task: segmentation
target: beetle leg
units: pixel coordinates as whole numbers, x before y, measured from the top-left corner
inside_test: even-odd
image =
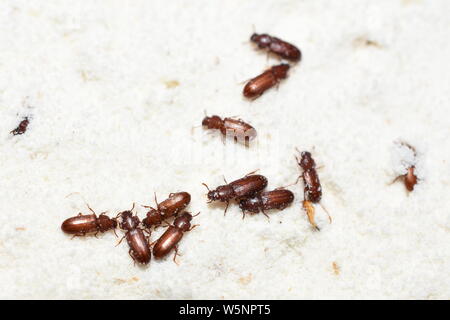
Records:
[[[156,206],[158,209],[159,211],[159,205],[157,201],[157,196],[155,191],[154,193],[154,198],[156,205]]]
[[[221,136],[221,140],[224,146],[225,144],[226,146],[226,134],[222,134]]]
[[[246,174],[245,177],[246,177],[255,173],[261,169],[257,169],[251,172]]]
[[[199,226],[199,224],[197,224],[193,225],[190,229],[187,230],[189,231],[193,230],[195,227]]]
[[[116,234],[116,229],[113,229],[113,231],[116,237],[118,237],[117,232]]]
[[[223,176],[224,181],[227,185],[228,183],[224,175]]]
[[[94,236],[98,239],[97,235],[99,231],[95,232]]]
[[[261,211],[270,221],[270,217],[265,213],[264,209],[261,209]]]
[[[136,260],[134,256],[133,257],[133,253],[130,247],[128,254],[129,252],[129,254],[133,261],[135,267],[136,261]]]
[[[119,241],[116,245],[117,246],[120,244],[125,237],[125,234]]]
[[[320,203],[319,204],[322,208],[327,214],[329,219],[330,225],[332,222],[332,218],[326,208]]]
[[[83,231],[82,233],[78,233],[73,235],[71,239],[71,240],[76,237],[86,236],[85,235],[85,234]]]
[[[226,207],[224,211],[224,216],[225,216],[229,205],[229,201],[227,201],[227,203]]]
[[[175,264],[179,265],[179,264],[176,260],[176,256],[181,254],[178,253],[178,246],[177,244],[174,248],[175,252],[174,254],[173,261]]]
[[[398,181],[400,179],[402,179],[406,177],[406,173],[405,175],[401,175],[396,177],[393,181],[388,184],[389,185],[391,185]]]
[[[245,136],[244,144],[246,148],[249,148],[250,146],[250,140],[249,136]]]

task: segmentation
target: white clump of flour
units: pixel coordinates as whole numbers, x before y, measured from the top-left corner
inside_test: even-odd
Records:
[[[450,299],[450,165],[449,118],[450,52],[449,1],[394,0],[238,1],[123,1],[64,1],[6,0],[0,2],[0,282],[2,286],[0,298],[129,299],[316,299],[321,298]],[[70,238],[59,229],[62,221],[81,212],[88,213],[85,201],[98,213],[105,211],[111,216],[136,204],[138,215],[143,218],[146,210],[140,205],[153,205],[153,192],[161,200],[176,191],[187,191],[193,196],[188,211],[201,212],[192,223],[200,225],[183,237],[179,248],[178,267],[170,258],[151,262],[147,268],[132,265],[126,241],[115,247],[118,240],[111,231],[97,237]],[[268,190],[292,184],[301,172],[295,160],[295,148],[311,152],[317,164],[323,191],[322,204],[334,219],[330,225],[321,207],[315,205],[321,232],[313,231],[301,206],[303,183],[287,187],[295,193],[295,202],[285,210],[243,217],[236,204],[232,204],[224,218],[222,205],[207,205],[203,182],[212,188],[256,170],[268,178]],[[288,78],[253,102],[242,98],[242,82],[281,62],[256,49],[248,41],[254,27],[258,33],[266,32],[296,44],[302,51],[303,60],[290,69]],[[255,127],[259,135],[249,148],[222,141],[219,132],[206,133],[200,126],[205,110],[208,115],[237,116]],[[409,194],[402,183],[390,183],[414,163],[420,183]],[[31,118],[27,133],[17,137],[9,134],[26,115]],[[400,140],[416,148],[417,157],[400,145]],[[152,242],[164,231],[161,227],[151,235]]]

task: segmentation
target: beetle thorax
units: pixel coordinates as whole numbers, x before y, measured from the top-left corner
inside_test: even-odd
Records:
[[[120,224],[121,229],[127,230],[131,230],[137,228],[139,224],[139,220],[138,217],[133,216],[133,215],[131,211],[125,211],[121,213],[120,212],[121,219],[122,217],[122,221]]]
[[[192,218],[192,215],[186,212],[180,216],[176,218],[174,222],[174,226],[181,230],[185,232],[189,230],[191,226],[190,222]]]

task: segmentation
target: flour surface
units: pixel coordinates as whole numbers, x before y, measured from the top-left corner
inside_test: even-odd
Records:
[[[0,298],[89,299],[316,299],[321,298],[450,299],[450,127],[449,123],[450,93],[450,2],[446,0],[367,0],[187,1],[139,0],[69,1],[3,0],[0,7]],[[146,214],[142,205],[152,205],[154,191],[161,200],[176,191],[189,191],[193,198],[188,210],[201,213],[193,222],[201,225],[185,235],[180,244],[179,267],[170,258],[152,262],[145,268],[133,265],[126,242],[115,248],[117,239],[112,232],[93,237],[71,239],[59,229],[62,221],[81,212],[88,213],[85,201],[95,210],[113,215],[136,204],[141,218]],[[268,190],[294,183],[300,172],[294,158],[296,148],[311,151],[318,167],[323,190],[322,204],[334,218],[330,225],[321,206],[316,207],[320,232],[313,231],[301,206],[303,183],[289,187],[297,198],[287,210],[269,212],[270,220],[261,214],[243,218],[238,206],[232,204],[224,218],[222,205],[207,205],[203,181],[212,188],[257,169],[269,179]],[[243,83],[279,61],[254,48],[248,40],[254,29],[290,41],[302,50],[303,60],[290,70],[288,79],[253,102],[242,98]],[[208,115],[237,116],[255,127],[259,135],[250,148],[222,142],[220,132],[207,133],[199,126],[206,110]],[[402,182],[390,183],[413,163],[420,181],[413,192],[408,195]],[[31,118],[26,134],[15,136],[9,134],[25,116]],[[416,147],[416,157],[400,146],[402,141]],[[162,232],[162,227],[152,234],[152,241]]]

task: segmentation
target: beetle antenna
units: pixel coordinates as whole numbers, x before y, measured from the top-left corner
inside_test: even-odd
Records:
[[[206,190],[210,191],[209,187],[204,183],[201,184],[203,185],[208,189]]]
[[[332,222],[332,218],[326,208],[319,202],[319,204],[322,208],[327,214],[329,219],[330,225]]]

